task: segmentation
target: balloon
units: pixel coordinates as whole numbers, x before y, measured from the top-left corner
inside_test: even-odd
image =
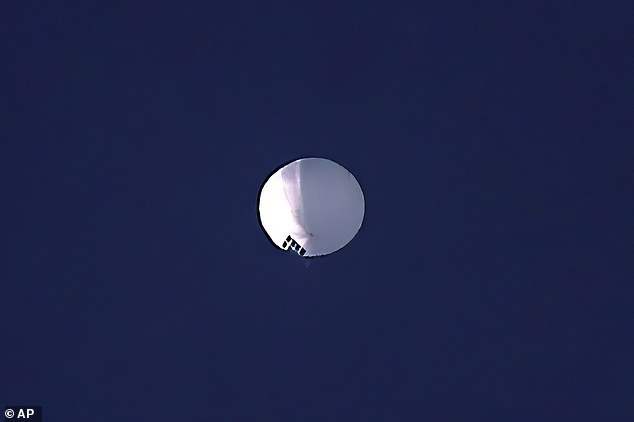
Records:
[[[282,249],[293,250],[303,257],[310,257],[330,254],[342,248],[352,240],[362,225],[365,205],[363,193],[359,184],[353,175],[342,166],[330,160],[322,158],[304,158],[292,162],[275,171],[264,183],[260,192],[258,204],[259,216],[262,227],[275,245]]]

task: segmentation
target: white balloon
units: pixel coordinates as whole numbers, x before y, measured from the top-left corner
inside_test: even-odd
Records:
[[[352,240],[360,228],[364,217],[364,195],[358,182],[348,170],[333,161],[321,158],[306,158],[294,161],[278,170],[267,179],[260,192],[258,208],[261,225],[274,244],[283,249],[292,249],[304,257],[309,257],[329,254],[340,249]]]

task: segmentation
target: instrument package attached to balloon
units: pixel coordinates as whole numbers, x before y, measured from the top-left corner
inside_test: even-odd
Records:
[[[333,161],[321,158],[304,158],[292,162],[275,171],[264,183],[259,195],[258,208],[260,222],[266,234],[275,245],[284,250],[293,250],[303,257],[323,256],[339,250],[352,240],[360,228],[363,221],[365,204],[362,190],[354,176],[346,169]]]

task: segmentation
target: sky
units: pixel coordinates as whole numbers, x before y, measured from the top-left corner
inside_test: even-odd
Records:
[[[0,405],[41,405],[45,421],[181,420],[212,421],[631,421],[634,417],[634,199],[634,77],[634,2],[546,1],[526,2],[202,2],[5,2],[0,8],[0,187],[0,301]],[[278,166],[300,157],[324,157],[340,163],[357,177],[365,196],[365,222],[352,242],[334,254],[306,262],[295,254],[274,248],[257,220],[257,195],[264,179]]]

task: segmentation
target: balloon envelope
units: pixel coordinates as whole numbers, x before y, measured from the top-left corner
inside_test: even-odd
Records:
[[[351,241],[361,226],[364,215],[364,195],[358,182],[348,170],[333,161],[321,158],[304,158],[292,162],[279,169],[266,180],[260,192],[258,207],[261,225],[274,244],[283,249],[291,249],[305,257],[324,255],[337,251]]]

